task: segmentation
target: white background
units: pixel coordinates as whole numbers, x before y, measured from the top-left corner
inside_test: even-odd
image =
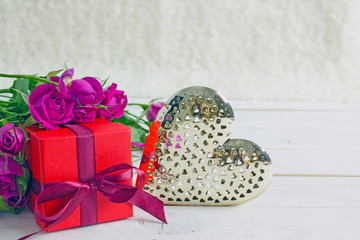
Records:
[[[76,1],[12,0],[0,0],[0,72],[15,73],[36,73],[43,74],[63,67],[64,62],[68,60],[67,65],[75,68],[75,77],[79,78],[88,75],[104,78],[111,76],[110,81],[116,82],[131,97],[146,97],[150,98],[167,97],[183,87],[194,85],[205,85],[216,89],[229,99],[246,100],[360,102],[360,1],[322,0],[285,1],[281,0],[263,1],[259,0],[245,1],[226,0],[222,1],[150,1],[80,0]],[[0,87],[6,87],[10,83],[1,78]]]

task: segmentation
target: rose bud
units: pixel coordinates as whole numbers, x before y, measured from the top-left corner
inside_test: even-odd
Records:
[[[68,93],[76,99],[78,105],[97,105],[101,103],[104,99],[105,97],[101,84],[97,79],[90,77],[85,77],[85,78],[74,80],[71,83],[68,88]]]
[[[12,208],[14,208],[23,209],[25,206],[28,200],[28,194],[23,194],[21,197],[20,195],[18,191],[19,190],[16,190],[6,195],[4,195],[4,199],[5,199],[8,206]]]
[[[63,72],[63,73],[60,77],[56,76],[53,76],[49,77],[49,81],[50,80],[54,82],[58,82],[57,83],[61,80],[62,80],[66,86],[69,86],[72,80],[72,78],[74,74],[74,69],[72,68],[73,69],[69,69]]]
[[[96,116],[97,110],[98,109],[94,106],[89,105],[85,106],[75,106],[73,111],[74,117],[74,118],[72,121],[72,122],[77,123],[83,123],[94,122]]]
[[[17,163],[14,159],[9,156],[0,155],[0,196],[5,196],[12,193],[12,192],[17,191],[16,184],[16,180],[15,176],[21,176],[23,175],[23,171],[19,163]]]
[[[147,111],[147,115],[146,116],[149,121],[154,121],[156,118],[158,114],[158,113],[163,106],[165,104],[160,102],[156,102],[151,104]]]
[[[120,118],[124,113],[125,108],[127,104],[127,97],[128,96],[124,95],[124,91],[116,90],[117,85],[114,82],[109,88],[104,91],[105,97],[105,98],[102,103],[106,108],[99,108],[97,114],[98,116],[109,120],[110,121],[114,118]]]
[[[18,127],[14,127],[14,123],[10,123],[5,125],[0,129],[0,151],[11,156],[18,156],[19,151],[23,148],[25,140],[25,136],[23,131],[19,128]]]
[[[49,129],[58,129],[60,124],[65,124],[73,119],[73,114],[74,100],[71,96],[66,93],[66,86],[61,79],[59,82],[59,92],[54,84],[44,84],[37,86],[29,96],[29,109],[32,116],[37,122],[42,124],[44,128]]]

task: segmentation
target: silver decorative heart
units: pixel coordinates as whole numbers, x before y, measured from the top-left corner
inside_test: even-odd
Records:
[[[214,90],[204,87],[190,87],[180,91],[173,95],[160,111],[150,130],[145,147],[140,167],[146,174],[146,184],[144,189],[153,195],[161,199],[165,204],[174,205],[232,205],[241,203],[258,196],[264,191],[269,184],[272,176],[272,165],[269,156],[257,145],[251,141],[239,139],[229,139],[233,128],[234,118],[233,110],[227,100]]]

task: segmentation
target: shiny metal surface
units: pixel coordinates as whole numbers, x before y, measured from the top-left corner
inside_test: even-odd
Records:
[[[144,152],[141,167],[150,177],[144,189],[153,195],[161,199],[165,204],[178,205],[232,205],[244,202],[261,194],[269,184],[272,176],[272,166],[270,158],[262,148],[248,140],[238,139],[229,139],[234,125],[234,114],[229,102],[217,92],[209,88],[203,87],[190,87],[180,91],[173,95],[160,111],[156,119],[158,126],[157,133],[151,131],[147,141],[147,145],[152,144],[156,147],[153,155]]]

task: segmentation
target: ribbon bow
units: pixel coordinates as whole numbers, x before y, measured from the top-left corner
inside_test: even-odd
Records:
[[[21,238],[18,240],[24,240],[31,236],[40,232],[45,231],[55,226],[63,221],[71,215],[88,194],[98,191],[106,198],[110,201],[117,203],[121,203],[128,202],[140,208],[149,213],[161,221],[167,223],[166,220],[163,206],[163,202],[150,194],[142,190],[145,182],[145,175],[143,171],[137,168],[127,164],[117,164],[102,171],[96,174],[94,178],[84,183],[69,181],[65,181],[57,183],[47,188],[40,192],[35,203],[34,213],[40,221],[51,224],[49,226],[39,231]],[[74,193],[74,195],[60,211],[51,216],[43,216],[39,211],[38,206],[43,203],[57,199],[63,198]],[[139,188],[123,184],[118,183],[132,178],[132,169],[135,169],[139,178]]]

